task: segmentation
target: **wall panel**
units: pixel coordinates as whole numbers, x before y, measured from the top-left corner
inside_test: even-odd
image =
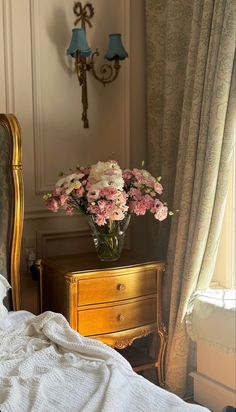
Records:
[[[40,255],[45,257],[50,256],[58,256],[66,254],[74,254],[78,253],[93,252],[94,248],[91,235],[89,230],[81,230],[79,231],[73,230],[71,231],[55,232],[42,231],[36,232],[36,242],[37,250]]]
[[[88,116],[90,123],[90,129],[84,129],[81,120],[81,91],[74,71],[73,62],[65,53],[70,41],[71,31],[74,21],[73,8],[74,0],[0,0],[0,110],[15,113],[21,123],[23,147],[23,172],[25,191],[25,218],[22,251],[23,285],[28,297],[31,293],[30,305],[25,299],[25,307],[30,308],[34,301],[35,287],[30,280],[28,269],[28,254],[34,252],[37,257],[68,252],[77,248],[76,244],[90,251],[91,240],[88,236],[88,226],[84,217],[66,217],[63,213],[53,214],[45,209],[42,198],[43,193],[52,190],[59,173],[73,167],[77,164],[91,164],[99,160],[116,159],[124,168],[130,165],[139,167],[145,155],[145,135],[144,50],[144,29],[143,0],[93,0],[95,15],[92,21],[93,27],[87,30],[87,36],[92,49],[99,48],[100,54],[98,62],[103,62],[103,56],[108,45],[108,35],[112,32],[121,32],[125,46],[129,53],[129,59],[122,63],[118,79],[113,83],[105,87],[88,74],[88,87],[89,103]]]
[[[4,1],[7,39],[7,68],[6,72],[9,79],[9,101],[13,111],[17,116],[22,126],[23,148],[23,167],[25,187],[25,218],[23,255],[27,254],[29,249],[35,249],[37,257],[41,252],[37,248],[36,232],[45,218],[50,232],[67,231],[70,226],[69,219],[59,215],[54,216],[43,207],[42,194],[51,190],[61,171],[66,172],[77,164],[89,164],[100,160],[117,159],[124,168],[129,162],[129,60],[123,63],[118,79],[106,88],[88,75],[89,113],[90,129],[84,129],[81,120],[81,92],[71,58],[66,56],[66,49],[69,43],[74,20],[73,9],[74,1],[62,0],[21,0]],[[88,30],[87,35],[92,48],[99,47],[102,56],[104,54],[108,43],[108,34],[113,31],[122,32],[125,45],[129,49],[129,27],[127,14],[129,1],[95,0],[93,3],[95,10],[92,29]],[[78,231],[83,230],[84,224],[78,223]],[[98,63],[104,61],[99,58]]]
[[[80,100],[81,94],[71,58],[66,56],[66,51],[70,38],[70,34],[73,20],[72,9],[68,7],[68,1],[62,0],[41,1],[31,0],[30,4],[31,12],[31,40],[33,72],[33,103],[35,150],[35,171],[36,193],[40,194],[51,189],[59,172],[70,168],[77,164],[96,162],[99,159],[115,158],[124,163],[129,140],[125,138],[127,134],[124,112],[125,112],[127,88],[125,82],[125,69],[127,72],[127,63],[116,82],[106,87],[92,79],[88,76],[89,110],[90,129],[84,129],[80,120],[82,108]],[[113,14],[108,16],[110,25],[114,16],[115,24],[122,29],[124,25],[122,9],[123,2],[113,2]],[[95,3],[95,10],[94,25],[96,29],[96,19],[100,20],[101,9],[106,10],[104,2],[97,2],[98,8]],[[95,45],[102,43],[104,53],[106,46],[100,41],[100,37],[107,38],[106,23],[96,39],[91,38],[91,43],[97,41]],[[106,3],[110,9],[112,1]],[[120,18],[120,25],[116,20]]]

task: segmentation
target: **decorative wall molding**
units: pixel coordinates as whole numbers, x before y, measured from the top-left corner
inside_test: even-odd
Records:
[[[64,210],[63,212],[62,210],[55,213],[52,212],[46,209],[37,208],[35,209],[26,209],[24,212],[24,219],[25,221],[39,219],[48,219],[63,218],[70,219],[70,220],[74,218],[79,219],[83,219],[85,218],[84,215],[75,214],[74,216],[70,217],[67,216]]]
[[[25,210],[24,215],[24,220],[44,219],[48,219],[61,217],[65,217],[65,211],[63,214],[63,211],[58,211],[57,213],[53,213],[48,210],[45,207],[45,211],[44,209],[31,209]]]
[[[45,209],[38,208],[32,209],[34,208],[30,209],[25,209],[24,212],[24,220],[26,221],[42,219],[53,219],[57,218],[57,219],[61,218],[72,221],[72,220],[76,219],[77,222],[82,221],[86,221],[86,216],[83,214],[76,213],[72,216],[67,216],[65,212],[66,211],[60,210],[58,212],[54,213],[45,208]]]
[[[125,71],[123,83],[124,102],[123,109],[124,107],[123,114],[123,145],[124,149],[123,160],[126,168],[130,166],[130,57],[131,51],[130,46],[131,48],[130,35],[130,0],[123,0],[122,6],[123,24],[122,32],[124,33],[125,39],[125,46],[129,53],[129,58],[125,60],[125,65],[124,71]]]
[[[47,257],[50,255],[49,250],[49,243],[54,242],[56,246],[55,249],[56,250],[55,255],[59,255],[60,249],[59,244],[64,245],[68,241],[71,246],[71,254],[76,253],[77,249],[73,251],[73,247],[77,238],[77,243],[81,243],[81,251],[83,248],[83,243],[91,244],[91,251],[93,246],[92,242],[91,233],[89,230],[80,230],[82,231],[70,230],[72,231],[54,232],[40,231],[36,232],[36,245],[37,255],[40,257]],[[79,253],[79,247],[78,250]]]
[[[41,88],[42,77],[40,71],[40,62],[41,58],[40,53],[40,34],[40,22],[39,20],[40,12],[39,8],[42,7],[42,3],[36,0],[30,0],[31,40],[32,66],[33,108],[34,149],[35,167],[35,194],[41,194],[53,189],[51,182],[47,182],[45,159],[44,154],[46,150],[44,125],[42,105],[43,104],[42,87]],[[128,167],[130,160],[130,118],[130,89],[129,85],[130,73],[130,66],[129,59],[127,59],[123,68],[124,72],[122,83],[123,102],[121,112],[122,135],[121,137],[122,156],[122,160],[125,166]],[[130,36],[129,32],[130,6],[130,0],[123,0],[121,4],[122,16],[122,28],[124,33],[126,48],[130,51]]]
[[[5,111],[8,113],[15,113],[15,104],[14,81],[14,64],[13,55],[13,37],[12,14],[12,0],[2,0],[2,4],[3,26],[3,33],[4,55],[4,60],[3,65],[4,63],[5,83],[5,100],[6,98],[5,107]]]
[[[34,0],[30,0],[31,45],[32,65],[32,85],[33,91],[32,95],[33,99],[33,119],[34,141],[35,174],[35,193],[40,194],[50,190],[51,186],[46,184],[45,179],[44,151],[44,135],[42,113],[42,101],[41,90],[40,83],[41,85],[40,60],[40,50],[39,27],[39,2]]]

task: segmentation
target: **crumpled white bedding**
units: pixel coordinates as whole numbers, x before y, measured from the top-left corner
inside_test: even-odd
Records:
[[[114,350],[97,341],[83,337],[73,330],[62,315],[51,312],[46,312],[14,328],[0,331],[0,408],[1,412],[98,412],[129,412],[133,411],[180,412],[203,412],[208,410],[196,405],[187,404],[176,396],[154,385],[142,377],[133,372],[128,362]]]
[[[9,311],[4,319],[0,319],[0,329],[5,329],[14,327],[20,322],[24,322],[28,320],[33,318],[36,315],[34,315],[30,312],[24,310],[20,310],[18,311]]]

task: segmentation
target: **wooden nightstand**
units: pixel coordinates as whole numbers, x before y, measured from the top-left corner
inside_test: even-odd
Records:
[[[162,277],[166,264],[162,261],[148,261],[128,251],[123,251],[121,258],[116,262],[100,262],[95,253],[62,256],[45,259],[41,261],[40,279],[41,301],[41,311],[49,310],[62,313],[67,319],[72,327],[84,336],[97,339],[117,349],[127,348],[123,353],[127,355],[135,371],[140,371],[155,367],[157,371],[158,383],[164,387],[164,357],[166,345],[166,332],[162,322]],[[129,348],[136,339],[152,334],[159,335],[156,359],[141,355],[135,356],[133,348]]]

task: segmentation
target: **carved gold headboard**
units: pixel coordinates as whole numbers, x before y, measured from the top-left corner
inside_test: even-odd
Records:
[[[22,169],[22,158],[21,135],[20,126],[16,118],[13,114],[0,114],[0,273],[8,279],[12,287],[12,291],[7,298],[6,304],[9,309],[19,310],[21,305],[20,290],[20,257],[23,222],[23,192]]]

